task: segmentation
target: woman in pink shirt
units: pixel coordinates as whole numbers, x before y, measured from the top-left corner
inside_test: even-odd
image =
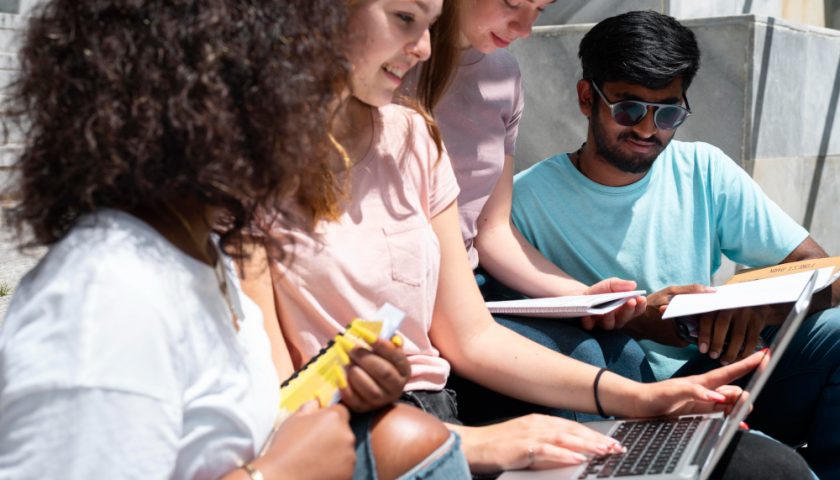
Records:
[[[577,423],[555,417],[532,415],[485,427],[459,426],[454,398],[443,388],[451,368],[471,380],[519,399],[549,406],[591,412],[600,408],[612,415],[646,417],[683,412],[727,410],[742,390],[726,384],[756,367],[757,356],[699,376],[643,385],[605,371],[594,386],[599,369],[546,349],[496,323],[485,308],[463,246],[456,198],[459,191],[447,154],[434,141],[435,127],[416,111],[391,103],[405,73],[430,55],[429,27],[450,1],[436,0],[366,0],[353,2],[349,24],[348,57],[352,67],[345,99],[335,110],[333,134],[346,153],[349,170],[338,164],[335,171],[348,188],[336,218],[316,224],[313,235],[277,224],[273,234],[293,240],[286,249],[292,265],[276,263],[263,275],[251,277],[244,287],[252,292],[269,318],[276,316],[287,341],[276,347],[287,350],[292,367],[308,360],[355,316],[370,317],[383,302],[391,303],[407,313],[401,330],[412,371],[402,400],[419,406],[445,420],[460,436],[472,471],[478,473],[520,468],[542,468],[581,463],[591,456],[620,451],[621,447],[614,441]]]
[[[446,50],[438,49],[411,79],[417,83],[416,98],[427,109],[434,112],[461,191],[458,197],[460,228],[476,280],[486,301],[519,298],[520,292],[530,297],[544,297],[603,293],[635,289],[635,282],[611,278],[589,286],[573,279],[544,257],[523,237],[510,220],[515,147],[524,101],[519,67],[514,57],[505,49],[511,42],[529,35],[533,24],[545,7],[554,2],[547,0],[468,0],[432,30],[432,40],[449,35],[443,30],[456,28],[458,50],[454,56]],[[584,330],[574,323],[518,317],[494,316],[499,323],[551,349],[638,381],[653,381],[653,375],[641,346],[626,334],[615,331],[643,312],[646,305],[644,297],[634,297],[618,310],[607,315],[580,319]],[[463,405],[462,419],[468,423],[482,424],[497,418],[534,412],[547,413],[585,421],[600,418],[593,415],[548,408],[515,400],[480,387],[455,375],[450,384],[458,393]],[[442,65],[456,63],[451,73]]]

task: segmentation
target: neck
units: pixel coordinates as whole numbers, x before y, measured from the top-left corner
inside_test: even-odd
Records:
[[[353,164],[363,159],[370,147],[373,135],[373,107],[362,102],[352,95],[347,95],[339,101],[332,124],[331,132],[335,139],[347,152]]]
[[[470,48],[472,46],[466,35],[462,32],[459,33],[458,40],[458,46],[461,50],[465,50]]]
[[[171,199],[168,203],[138,209],[133,213],[148,223],[177,248],[186,254],[201,262],[213,266],[216,261],[216,252],[210,245],[211,226],[217,223],[222,213],[221,209],[208,207],[192,198]]]
[[[593,137],[590,131],[587,141],[580,152],[577,159],[576,164],[577,169],[585,176],[594,182],[605,186],[616,187],[626,186],[634,183],[644,178],[647,172],[639,173],[628,173],[617,168],[599,154]]]

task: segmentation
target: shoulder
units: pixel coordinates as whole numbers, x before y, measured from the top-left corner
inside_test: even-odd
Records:
[[[83,217],[60,242],[53,246],[40,264],[31,281],[42,286],[63,284],[65,279],[73,278],[79,294],[87,290],[103,288],[116,292],[124,290],[120,287],[135,287],[125,289],[125,293],[131,295],[147,295],[160,291],[182,270],[187,269],[186,257],[151,227],[137,218],[125,213],[106,209],[98,214]]]
[[[144,383],[139,380],[138,370],[177,363],[170,360],[183,336],[177,311],[189,302],[175,287],[180,274],[176,262],[171,262],[162,237],[157,238],[138,220],[125,214],[107,214],[84,217],[23,279],[9,308],[0,340],[1,365],[10,387],[46,386],[112,387],[161,398],[167,390],[149,387],[158,381]],[[120,380],[125,373],[134,378]],[[165,376],[164,370],[155,374]]]
[[[528,168],[522,171],[514,176],[514,185],[519,188],[526,187],[552,181],[558,177],[563,177],[561,170],[563,165],[560,163],[567,159],[567,154],[558,154],[540,161]]]
[[[668,146],[662,156],[666,163],[683,175],[689,174],[700,175],[708,181],[717,181],[728,177],[746,175],[742,168],[731,158],[718,147],[704,142],[686,142],[674,140]]]
[[[437,148],[430,132],[430,120],[413,108],[396,104],[391,104],[378,109],[380,117],[383,140],[388,150],[402,153],[411,152],[420,157],[428,156],[432,154],[437,158]]]
[[[494,70],[514,75],[518,77],[521,75],[519,65],[515,57],[506,49],[498,49],[488,54],[487,54],[482,63],[486,63],[486,68],[491,68]]]
[[[725,163],[734,164],[736,163],[719,148],[713,145],[703,142],[689,142],[672,140],[663,153],[667,157],[676,162],[686,164],[694,164],[704,166],[720,163]]]

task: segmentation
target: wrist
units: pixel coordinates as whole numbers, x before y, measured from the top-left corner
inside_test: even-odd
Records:
[[[242,468],[246,473],[246,477],[250,480],[265,480],[261,470],[254,465],[254,464],[249,462],[245,464]]]
[[[488,450],[484,447],[485,441],[482,434],[484,430],[493,426],[481,427],[468,427],[461,425],[445,424],[449,429],[458,434],[461,440],[461,449],[472,472],[477,473],[490,472],[494,471],[495,465],[492,459],[485,458]]]
[[[288,455],[263,455],[244,465],[238,470],[244,473],[240,478],[244,480],[264,480],[268,478],[277,478],[283,472],[295,471],[295,465],[287,465],[286,460],[291,460]],[[252,473],[248,466],[256,472]]]
[[[640,416],[637,406],[641,405],[642,395],[639,394],[649,385],[639,383],[625,378],[606,369],[599,380],[598,387],[598,399],[603,411],[598,413],[621,418],[630,418]]]

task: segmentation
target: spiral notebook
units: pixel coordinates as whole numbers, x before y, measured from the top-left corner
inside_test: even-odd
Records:
[[[631,298],[646,294],[645,290],[631,291],[589,295],[535,298],[531,299],[485,302],[490,313],[520,316],[554,318],[573,318],[592,315],[603,315],[609,313],[623,305]]]

